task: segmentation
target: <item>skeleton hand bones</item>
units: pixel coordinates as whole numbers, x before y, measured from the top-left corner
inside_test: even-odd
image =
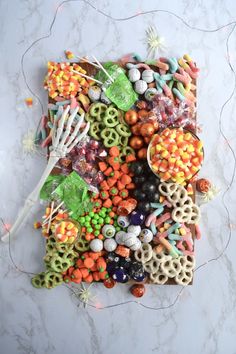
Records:
[[[85,137],[89,129],[89,123],[87,123],[81,134],[79,131],[84,120],[84,115],[81,115],[77,123],[74,121],[78,111],[78,107],[71,113],[66,122],[66,119],[70,109],[70,106],[67,106],[63,112],[61,117],[59,121],[58,127],[56,127],[54,122],[52,134],[52,144],[50,153],[47,165],[45,170],[43,174],[35,188],[30,194],[26,200],[24,205],[22,209],[21,209],[15,222],[11,229],[0,239],[4,242],[8,242],[10,235],[12,239],[20,227],[32,207],[36,202],[38,200],[40,191],[46,180],[55,166],[59,159],[65,157],[78,143],[81,140]],[[73,122],[75,122],[75,126],[73,131],[71,134],[71,130]]]

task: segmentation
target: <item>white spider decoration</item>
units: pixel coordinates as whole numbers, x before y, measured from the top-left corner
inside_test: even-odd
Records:
[[[210,201],[218,194],[220,190],[214,185],[211,185],[211,186],[207,192],[205,193],[201,193],[200,196],[201,200],[205,203],[206,203]]]
[[[147,48],[148,50],[147,57],[151,57],[154,58],[156,57],[156,53],[158,50],[161,51],[165,50],[164,39],[164,38],[159,36],[155,27],[151,26],[146,30],[146,38]]]
[[[92,282],[87,288],[82,282],[81,285],[76,295],[77,295],[79,299],[83,304],[83,305],[85,309],[89,302],[94,302],[92,301],[96,298],[95,297],[91,292],[90,289],[93,284]]]
[[[31,130],[28,130],[28,131],[24,136],[22,140],[22,145],[24,153],[28,154],[32,154],[36,152],[37,151],[37,147],[35,137],[35,132]]]

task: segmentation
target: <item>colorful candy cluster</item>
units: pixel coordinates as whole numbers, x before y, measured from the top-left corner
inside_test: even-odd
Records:
[[[41,194],[49,202],[42,224],[38,223],[36,227],[42,226],[42,232],[46,239],[46,253],[44,260],[46,270],[33,278],[32,283],[35,287],[51,288],[62,283],[103,282],[107,288],[111,288],[117,283],[135,282],[130,291],[134,296],[141,297],[145,291],[144,283],[162,284],[171,283],[186,285],[191,283],[195,264],[194,251],[194,238],[200,238],[199,223],[200,209],[194,202],[194,190],[191,183],[203,163],[203,144],[196,136],[195,97],[195,81],[199,70],[189,55],[182,58],[164,58],[144,63],[123,61],[124,67],[111,63],[104,64],[103,70],[97,70],[97,66],[90,72],[96,72],[96,78],[90,77],[89,63],[86,63],[87,73],[81,64],[48,62],[48,74],[45,80],[45,88],[49,90],[50,104],[50,130],[58,125],[65,107],[70,103],[72,115],[75,107],[79,106],[78,119],[84,112],[86,121],[90,123],[87,137],[59,162],[53,176],[45,185]],[[197,189],[204,193],[210,191],[211,186],[204,180],[197,183]],[[75,55],[68,50],[65,55],[70,59]],[[72,125],[71,134],[76,129]]]

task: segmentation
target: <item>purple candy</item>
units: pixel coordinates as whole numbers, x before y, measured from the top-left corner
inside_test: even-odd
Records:
[[[142,225],[145,219],[145,215],[140,211],[133,211],[130,215],[130,224],[135,225]]]
[[[112,278],[118,282],[122,283],[126,283],[129,279],[129,277],[127,272],[124,268],[120,267],[122,268],[116,268],[113,273],[112,276]]]

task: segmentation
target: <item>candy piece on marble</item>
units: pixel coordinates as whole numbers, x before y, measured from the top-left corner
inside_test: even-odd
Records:
[[[25,99],[25,103],[27,106],[27,107],[31,108],[33,104],[33,98],[29,97]]]
[[[69,60],[74,58],[75,57],[74,53],[69,50],[65,50],[65,55],[68,60],[69,58]]]
[[[116,281],[112,278],[108,277],[110,278],[105,279],[103,282],[104,286],[109,289],[114,287],[116,285]]]
[[[146,290],[144,285],[142,284],[135,284],[131,286],[130,291],[132,295],[138,298],[142,297],[145,293]]]

